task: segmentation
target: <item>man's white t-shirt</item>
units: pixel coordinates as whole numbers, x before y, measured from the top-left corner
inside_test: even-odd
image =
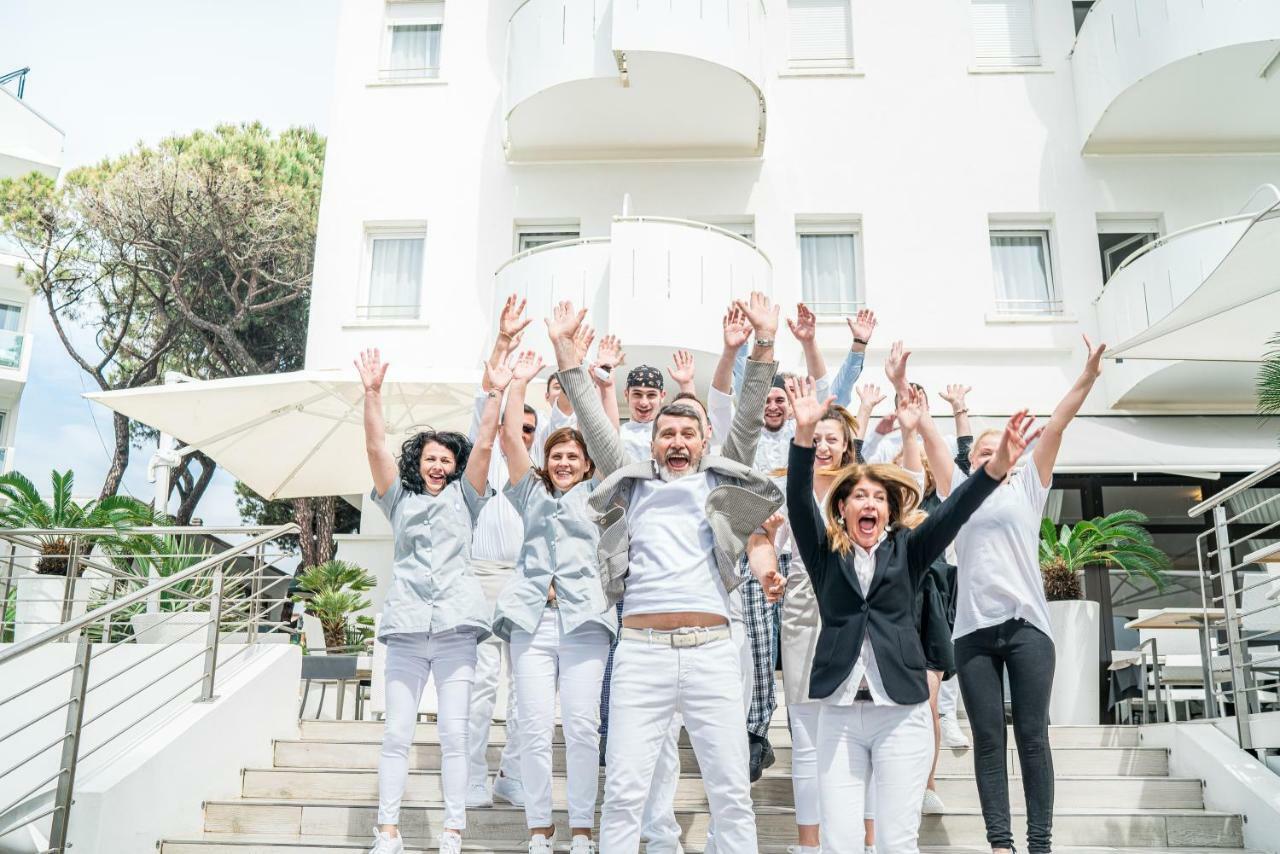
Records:
[[[628,464],[652,459],[652,438],[654,425],[652,421],[646,422],[626,421],[619,426],[619,436],[622,442]]]
[[[956,610],[953,638],[957,639],[972,632],[1016,619],[1025,620],[1052,638],[1052,632],[1039,562],[1040,526],[1050,487],[1042,484],[1034,462],[1028,461],[991,494],[960,530],[954,543],[958,560]],[[957,465],[953,470],[951,488],[953,492],[967,476]]]

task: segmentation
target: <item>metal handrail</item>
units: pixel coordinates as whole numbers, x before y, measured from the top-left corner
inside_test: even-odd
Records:
[[[12,80],[17,79],[18,83],[16,97],[21,100],[24,96],[26,76],[30,71],[30,67],[23,67],[13,71],[0,75],[0,87]]]
[[[613,222],[653,222],[679,225],[717,233],[734,239],[743,243],[756,252],[772,267],[772,262],[766,253],[757,246],[755,242],[733,231],[712,224],[679,218],[656,216],[640,216],[620,215],[613,218]]]
[[[1194,506],[1187,511],[1187,515],[1192,518],[1197,517],[1208,511],[1226,503],[1230,499],[1255,486],[1259,483],[1275,475],[1280,473],[1280,458],[1268,466],[1246,477],[1218,493]]]
[[[74,633],[104,617],[145,600],[150,596],[161,592],[212,568],[281,536],[300,532],[300,527],[295,523],[289,523],[271,529],[224,552],[219,553],[124,597],[107,606],[87,613],[18,643],[0,652],[0,665]]]

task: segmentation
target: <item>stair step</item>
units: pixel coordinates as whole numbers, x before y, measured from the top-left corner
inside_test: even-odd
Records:
[[[1120,776],[1058,776],[1055,787],[1055,802],[1062,806],[1078,808],[1105,807],[1120,809],[1168,808],[1173,809],[1200,809],[1203,805],[1201,782],[1197,779]],[[377,770],[337,768],[330,769],[277,767],[266,769],[248,769],[243,773],[243,798],[360,800],[377,798]],[[755,805],[793,807],[792,784],[789,774],[770,769],[751,789]],[[937,793],[948,807],[975,808],[979,806],[974,776],[940,774],[937,778]],[[411,771],[404,798],[413,801],[434,802],[443,800],[441,773],[436,770]],[[678,805],[704,808],[707,801],[700,776],[686,775],[680,778],[675,798]],[[560,803],[567,798],[566,779],[562,773],[553,778],[553,798]],[[1019,777],[1010,779],[1010,797],[1020,802],[1024,799]]]
[[[1055,809],[1054,838],[1060,846],[1115,846],[1123,848],[1242,848],[1242,819],[1238,815],[1202,810],[1154,809],[1140,811],[1120,809],[1068,809]],[[343,800],[303,802],[274,799],[242,799],[229,801],[210,801],[205,804],[205,830],[211,834],[281,834],[308,840],[337,837],[364,837],[375,823],[377,807],[374,800]],[[921,845],[984,845],[985,830],[979,809],[956,809],[945,814],[922,817]],[[516,846],[527,834],[523,809],[501,805],[494,808],[468,811],[468,833],[477,839],[496,840]],[[404,803],[401,828],[409,839],[430,839],[439,833],[444,817],[443,805],[428,803]],[[761,844],[784,845],[795,840],[794,811],[778,807],[760,806],[755,809]],[[677,809],[677,814],[690,850],[698,850],[705,840],[709,815],[705,809]],[[1025,836],[1025,817],[1015,805],[1013,826],[1016,838]],[[562,809],[554,812],[559,838],[567,838],[567,816]]]
[[[1055,772],[1065,776],[1163,776],[1168,774],[1168,753],[1162,748],[1124,747],[1054,747],[1053,752]],[[275,741],[273,762],[278,767],[372,769],[377,767],[381,741],[376,737],[361,741],[308,739]],[[939,757],[938,774],[965,774],[973,771],[972,748],[943,749]],[[438,769],[442,760],[438,742],[420,741],[410,746],[410,768],[425,770]],[[789,772],[791,767],[791,748],[775,745],[776,763],[773,770]],[[698,773],[696,759],[691,748],[681,748],[681,773]],[[490,742],[487,755],[490,768],[496,769],[504,742]],[[553,748],[553,768],[558,771],[564,771],[564,753],[562,744]],[[1010,774],[1020,774],[1016,750],[1009,751]],[[364,736],[380,735],[380,731],[365,731]]]
[[[1050,726],[1050,742],[1052,747],[1135,747],[1140,745],[1139,727],[1131,726],[1100,725],[1096,726]],[[350,721],[304,720],[300,722],[302,739],[366,741],[380,739],[383,725],[381,721]],[[769,741],[775,746],[790,746],[791,742],[785,711],[780,709],[770,724]],[[423,722],[417,725],[415,741],[438,742],[437,723]],[[505,725],[495,723],[490,729],[490,743],[505,744]],[[557,724],[553,739],[554,743],[563,744],[562,728]],[[690,746],[687,733],[682,731],[680,744]],[[962,723],[961,728],[971,739],[971,733],[967,723]],[[1008,744],[1013,745],[1014,737],[1011,726],[1008,732]]]
[[[160,854],[347,854],[369,851],[370,836],[318,838],[309,837],[255,834],[206,834],[200,838],[168,840],[161,845]],[[523,842],[499,841],[467,838],[462,849],[469,854],[525,854],[527,848]],[[1144,848],[1058,847],[1054,849],[1059,854],[1167,854],[1166,849]],[[929,847],[921,848],[923,854],[990,854],[987,846],[958,847]],[[1205,848],[1189,849],[1180,847],[1177,854],[1261,854],[1241,849]],[[418,854],[435,849],[435,842],[407,837],[406,854]],[[786,845],[761,845],[760,854],[785,854]],[[568,852],[568,842],[562,842],[556,846],[556,852]],[[689,854],[702,850],[689,848]]]

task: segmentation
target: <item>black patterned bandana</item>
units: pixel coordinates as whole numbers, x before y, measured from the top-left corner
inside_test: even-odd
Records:
[[[626,385],[627,389],[636,387],[657,389],[661,392],[664,388],[663,375],[659,369],[649,366],[642,365],[632,369],[627,376]]]

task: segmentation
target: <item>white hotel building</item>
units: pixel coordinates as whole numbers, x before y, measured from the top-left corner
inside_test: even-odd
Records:
[[[19,278],[20,250],[0,236],[0,471],[8,472],[14,465],[14,439],[16,435],[19,406],[27,380],[31,351],[31,338],[28,331],[32,290]],[[0,86],[0,179],[17,177],[36,170],[52,178],[58,175],[62,164],[63,132],[38,113],[19,94],[26,69],[9,74],[7,68],[0,68],[0,78],[8,79],[8,83]]]
[[[912,348],[911,375],[933,392],[949,382],[969,383],[972,411],[993,421],[1024,405],[1045,416],[1081,370],[1084,334],[1116,351],[1067,441],[1051,506],[1065,523],[1126,507],[1142,509],[1180,570],[1195,571],[1195,523],[1184,512],[1194,501],[1275,458],[1277,428],[1254,417],[1253,377],[1268,336],[1280,330],[1280,217],[1280,114],[1280,3],[1268,0],[630,0],[366,0],[343,4],[306,367],[345,368],[359,348],[376,345],[404,373],[449,382],[476,380],[500,301],[512,290],[528,295],[535,318],[561,297],[590,305],[595,326],[622,337],[631,363],[665,364],[676,346],[696,351],[704,385],[720,348],[720,317],[730,297],[765,289],[790,312],[803,299],[821,315],[820,341],[833,368],[851,341],[842,316],[865,304],[880,317],[864,378],[883,384],[883,355],[896,337]],[[1132,616],[1139,604],[1200,604],[1197,579],[1159,595],[1113,580],[1116,616]],[[799,350],[783,331],[783,363],[799,366]],[[542,345],[540,320],[526,340]],[[365,536],[384,525],[373,512]]]

